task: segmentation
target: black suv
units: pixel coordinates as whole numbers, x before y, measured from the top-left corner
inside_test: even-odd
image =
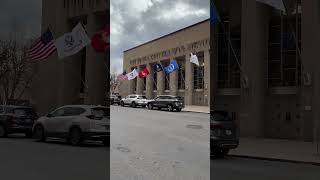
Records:
[[[230,117],[227,111],[211,111],[210,116],[210,152],[211,156],[224,156],[228,154],[230,149],[234,149],[238,147],[239,143],[239,137],[236,123]]]
[[[23,133],[28,137],[32,137],[32,127],[34,123],[38,118],[38,116],[35,111],[31,107],[21,106],[3,105],[2,107],[0,104],[0,137],[5,137],[9,134],[16,133]]]
[[[178,96],[166,95],[159,95],[161,96],[157,96],[155,99],[151,100],[147,103],[147,107],[150,109],[156,108],[160,109],[165,108],[169,110],[169,111],[173,111],[175,110],[179,112],[180,111],[184,108],[184,102],[182,98]]]
[[[110,98],[110,103],[111,105],[115,104],[120,105],[121,96],[113,95],[111,95]]]

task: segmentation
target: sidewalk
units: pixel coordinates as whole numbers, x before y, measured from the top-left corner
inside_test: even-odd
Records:
[[[303,163],[311,164],[320,165],[320,154],[317,156],[317,144],[310,142],[295,141],[289,140],[268,139],[248,138],[240,138],[240,143],[238,148],[230,151],[230,155],[235,156],[241,157],[262,159],[283,161]]]
[[[183,109],[182,110],[182,111],[187,112],[192,112],[205,113],[209,113],[209,106],[196,106],[188,105]]]

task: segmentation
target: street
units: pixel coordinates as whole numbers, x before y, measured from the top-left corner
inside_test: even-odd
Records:
[[[211,180],[252,180],[257,180],[255,179],[264,180],[300,180],[320,180],[320,167],[311,165],[291,163],[280,162],[259,160],[238,158],[232,157],[227,157],[222,159],[215,159],[211,160]]]
[[[31,139],[24,138],[24,135],[12,135],[8,138],[0,138],[0,179],[5,180],[22,180],[20,179],[29,180],[68,180],[66,179],[87,180],[91,179],[98,180],[106,180],[109,173],[109,150],[103,145],[93,142],[86,143],[80,147],[73,147],[60,140],[51,140],[45,143],[41,143],[35,142]]]
[[[111,179],[114,180],[209,180],[210,178],[209,138],[209,115],[202,113],[178,112],[171,112],[155,110],[150,110],[138,108],[111,106],[111,134]]]

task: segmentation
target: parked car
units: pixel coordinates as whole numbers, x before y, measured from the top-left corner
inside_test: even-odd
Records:
[[[3,105],[4,106],[0,106],[0,137],[5,137],[9,134],[18,133],[23,133],[28,137],[32,137],[32,127],[35,121],[38,117],[38,116],[34,109],[30,107],[25,106],[21,106]]]
[[[112,95],[110,97],[110,103],[111,105],[115,104],[120,105],[121,97],[122,96]]]
[[[236,123],[230,117],[227,111],[212,111],[210,114],[210,152],[211,156],[224,156],[228,154],[230,149],[234,149],[238,147],[239,143],[239,137]]]
[[[138,106],[142,107],[146,107],[148,101],[146,97],[147,96],[141,95],[129,95],[126,97],[121,99],[120,104],[122,106],[128,105],[132,107],[136,107]]]
[[[110,140],[110,109],[106,107],[102,106],[86,105],[67,105],[59,108],[51,112],[45,116],[39,118],[35,123],[33,127],[33,133],[35,138],[39,141],[45,141],[49,137],[56,137],[66,139],[69,143],[73,145],[77,145],[81,144],[85,140],[91,140],[102,141],[105,145],[109,146]]]
[[[150,101],[147,103],[147,107],[150,109],[158,108],[159,109],[166,108],[170,111],[174,111],[175,110],[179,112],[180,111],[184,108],[184,102],[182,98],[178,96],[166,95],[162,95],[158,96],[154,99]]]

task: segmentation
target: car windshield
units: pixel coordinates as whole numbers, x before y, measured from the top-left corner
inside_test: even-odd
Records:
[[[213,121],[231,121],[231,118],[229,118],[228,113],[223,111],[215,111],[217,112],[212,112],[210,115],[210,120]]]

